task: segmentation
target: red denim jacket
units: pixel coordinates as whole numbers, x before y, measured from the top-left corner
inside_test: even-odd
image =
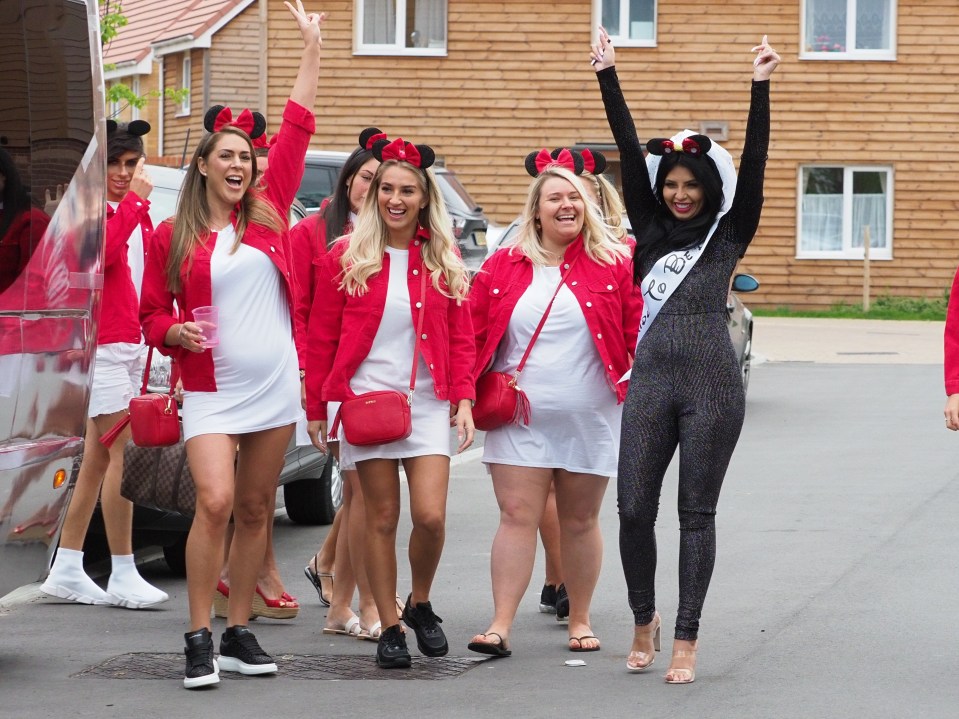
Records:
[[[944,367],[945,391],[947,396],[959,393],[959,270],[956,271],[948,301],[944,338]]]
[[[347,241],[339,241],[322,259],[317,269],[315,298],[309,321],[306,372],[307,416],[309,420],[327,420],[327,401],[344,401],[354,396],[349,384],[359,366],[369,353],[385,309],[389,272],[389,256],[384,254],[382,270],[367,280],[368,290],[363,294],[350,295],[339,288],[342,273],[340,259],[347,246]],[[456,404],[463,399],[475,399],[474,365],[475,349],[468,301],[458,302],[443,295],[428,280],[427,285],[421,351],[433,379],[436,398]],[[419,275],[423,270],[419,246],[429,235],[421,234],[410,245],[408,281],[412,321],[416,324],[421,293],[421,279]]]
[[[610,385],[621,403],[625,397],[629,383],[617,383],[631,366],[643,307],[641,291],[633,282],[631,259],[621,259],[612,264],[597,263],[586,255],[582,241],[577,239],[565,252],[565,263],[578,259],[566,279],[566,284],[579,302],[598,353],[605,367]],[[480,374],[488,368],[499,345],[507,330],[510,317],[521,296],[533,281],[533,262],[518,250],[503,247],[488,258],[474,281],[470,294],[470,304],[477,349],[476,374]]]
[[[328,198],[321,203],[319,212],[307,217],[291,229],[290,238],[294,277],[294,304],[299,365],[302,370],[306,368],[306,343],[309,320],[316,284],[317,269],[322,259],[327,253],[327,244],[325,212],[329,202]],[[343,235],[352,232],[352,224],[348,219],[343,229]]]
[[[121,342],[139,343],[142,338],[138,312],[139,303],[128,260],[128,244],[130,236],[139,224],[144,248],[148,247],[154,229],[148,213],[150,205],[149,201],[141,198],[131,191],[127,193],[114,209],[108,205],[104,262],[104,281],[97,341],[98,345]]]
[[[148,251],[141,294],[140,317],[147,342],[179,363],[184,389],[191,391],[216,391],[215,368],[211,352],[193,353],[178,346],[166,348],[164,341],[169,328],[181,320],[173,311],[174,300],[182,316],[190,321],[194,308],[212,304],[212,289],[210,264],[216,233],[209,233],[180,268],[181,289],[176,295],[167,288],[166,267],[172,236],[172,222],[166,221],[157,228]],[[263,179],[262,197],[271,203],[285,221],[302,178],[306,151],[315,128],[315,120],[311,111],[290,100],[283,113],[283,120],[274,145],[271,149],[269,166]],[[284,280],[294,339],[296,333],[293,305],[294,292],[288,232],[276,233],[266,227],[251,223],[247,227],[241,242],[263,252],[269,257]]]

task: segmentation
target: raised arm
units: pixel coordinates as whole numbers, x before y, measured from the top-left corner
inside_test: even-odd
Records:
[[[591,58],[600,87],[609,125],[620,152],[624,203],[634,231],[639,232],[653,214],[657,204],[650,182],[642,148],[635,126],[621,89],[615,69],[615,51],[606,31],[600,27],[598,44],[592,47]]]
[[[769,45],[765,35],[761,44],[752,49],[757,55],[753,62],[750,110],[748,115],[745,142],[739,168],[736,192],[730,214],[731,221],[735,223],[735,238],[738,243],[749,244],[758,228],[763,200],[764,173],[768,152],[770,129],[769,78],[780,62],[780,57]]]
[[[326,13],[306,13],[302,0],[296,0],[296,6],[288,2],[283,2],[294,17],[299,27],[304,43],[304,48],[298,71],[290,97],[293,101],[306,108],[311,109],[315,103],[322,44],[321,25],[326,19]]]

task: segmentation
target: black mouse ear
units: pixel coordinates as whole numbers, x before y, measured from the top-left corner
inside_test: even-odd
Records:
[[[420,155],[420,168],[424,170],[432,166],[435,162],[436,158],[435,151],[430,146],[423,144],[425,145],[415,145],[416,148]]]
[[[373,155],[378,161],[383,162],[382,152],[385,147],[391,143],[388,139],[383,138],[375,141],[370,149]]]
[[[206,130],[211,133],[215,132],[215,122],[218,115],[226,106],[222,105],[214,105],[207,110],[204,116],[203,125]]]
[[[115,120],[109,119],[106,122],[106,128],[108,136],[114,134],[118,128],[118,124]]]
[[[142,136],[150,132],[151,126],[146,120],[132,120],[127,126],[126,131],[135,136]]]
[[[578,151],[574,151],[570,150],[570,154],[573,159],[573,170],[574,174],[579,175],[583,173],[585,165],[583,156]]]
[[[709,137],[705,135],[697,134],[684,139],[683,142],[684,152],[691,155],[696,156],[706,154],[711,149],[712,143]]]
[[[368,127],[361,132],[359,136],[359,146],[365,149],[371,149],[373,141],[380,139],[386,139],[386,135],[378,128],[374,127]]]
[[[607,169],[607,162],[606,158],[602,153],[585,148],[582,152],[584,162],[585,170],[594,175],[600,175]]]
[[[250,139],[255,139],[263,135],[266,130],[266,119],[261,113],[254,111],[250,113],[252,114],[254,122],[253,127],[249,134]]]
[[[537,156],[539,155],[539,151],[533,151],[528,154],[525,159],[525,168],[529,175],[533,177],[538,177],[539,173],[536,162]]]
[[[667,138],[654,138],[647,141],[646,148],[649,153],[655,155],[663,155],[673,151],[672,141]]]

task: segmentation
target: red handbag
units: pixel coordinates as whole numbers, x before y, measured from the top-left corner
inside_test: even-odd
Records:
[[[172,383],[168,394],[147,393],[147,388],[153,351],[153,347],[149,347],[140,395],[132,399],[129,406],[129,413],[100,438],[100,443],[109,448],[126,425],[130,423],[133,442],[139,447],[163,447],[177,444],[180,438],[180,429],[177,404],[174,399]]]
[[[563,275],[547,306],[539,323],[514,374],[499,372],[486,372],[478,378],[476,385],[476,399],[472,412],[475,428],[484,431],[489,431],[504,425],[522,423],[528,425],[531,417],[530,403],[526,395],[518,385],[519,378],[535,342],[544,326],[552,306],[576,260],[574,259]]]
[[[425,309],[426,271],[425,265],[421,269],[421,293],[420,308],[415,335],[413,359],[408,396],[396,390],[383,390],[364,393],[342,402],[330,430],[330,436],[337,436],[338,426],[342,422],[346,441],[355,446],[379,445],[404,439],[412,434],[411,406],[415,385],[416,370]]]

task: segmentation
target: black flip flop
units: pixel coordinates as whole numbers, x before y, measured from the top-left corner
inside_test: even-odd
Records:
[[[592,652],[601,650],[601,646],[589,647],[583,647],[583,641],[587,639],[599,639],[594,635],[585,635],[578,637],[569,637],[568,643],[569,651],[574,652]],[[573,640],[579,641],[579,647],[575,648],[569,644]]]
[[[492,632],[481,634],[482,637],[497,636],[498,642],[470,642],[467,648],[472,651],[482,654],[497,657],[507,657],[511,655],[511,650],[505,647],[501,636],[498,633]]]

